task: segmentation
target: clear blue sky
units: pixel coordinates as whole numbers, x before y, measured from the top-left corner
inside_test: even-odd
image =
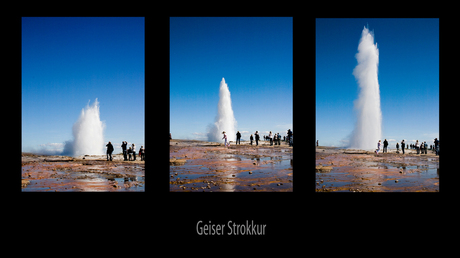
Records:
[[[379,70],[378,77],[380,85],[383,139],[389,140],[390,147],[395,148],[396,141],[422,140],[432,145],[435,137],[439,138],[439,19],[316,19],[316,137],[320,145],[335,146],[341,146],[345,144],[347,139],[353,130],[356,119],[353,112],[353,101],[358,97],[358,87],[352,72],[357,63],[355,56],[363,28],[368,25],[370,30],[374,32],[374,38],[379,50]]]
[[[114,142],[115,152],[121,151],[120,145],[122,140],[133,142],[140,147],[144,142],[144,17],[126,18],[92,18],[88,17],[70,18],[50,18],[22,17],[22,151],[36,151],[42,149],[52,151],[62,149],[64,141],[73,139],[71,128],[90,99],[92,104],[97,97],[100,104],[100,118],[106,123],[105,140]]]
[[[232,17],[228,18],[210,17],[170,17],[170,131],[175,139],[206,139],[207,126],[215,121],[219,96],[219,86],[223,76],[228,85],[231,95],[234,114],[238,124],[237,128],[242,134],[243,139],[249,139],[249,135],[257,130],[263,135],[265,131],[278,132],[285,136],[287,129],[292,129],[293,55],[293,26],[291,17]]]

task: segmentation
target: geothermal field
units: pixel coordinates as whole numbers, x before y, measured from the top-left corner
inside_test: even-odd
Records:
[[[400,153],[396,153],[396,150],[389,150],[389,153],[380,153],[377,155],[372,151],[368,151],[319,146],[316,149],[316,192],[435,192],[439,191],[439,156],[437,156],[430,150],[425,154],[416,154],[416,149],[405,150],[405,154]]]
[[[240,146],[231,142],[229,149],[221,143],[189,140],[170,140],[170,191],[191,192],[254,192],[258,191],[273,192],[293,191],[293,148],[284,142],[279,145],[269,146],[269,142],[259,141],[259,147],[242,141]]]
[[[134,161],[123,161],[123,155],[117,154],[113,156],[113,161],[106,161],[106,155],[84,155],[75,157],[63,156],[46,156],[27,153],[22,153],[22,192],[86,192],[107,191],[111,192],[116,191],[144,191],[145,163],[138,158]]]

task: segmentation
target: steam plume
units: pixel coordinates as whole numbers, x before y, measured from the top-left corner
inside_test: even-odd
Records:
[[[227,139],[230,141],[235,141],[236,135],[236,127],[237,123],[234,117],[231,100],[230,92],[224,78],[223,77],[220,83],[219,96],[218,108],[218,112],[215,123],[208,128],[208,141],[217,142],[221,142],[223,136],[222,131],[226,131]]]
[[[358,63],[353,72],[358,84],[360,91],[358,99],[354,101],[354,110],[356,111],[357,121],[350,142],[351,148],[364,149],[373,149],[377,148],[378,140],[381,140],[382,130],[382,117],[380,105],[380,96],[378,76],[379,51],[377,47],[377,42],[374,46],[374,34],[369,32],[368,28],[364,27],[357,51],[356,58]]]

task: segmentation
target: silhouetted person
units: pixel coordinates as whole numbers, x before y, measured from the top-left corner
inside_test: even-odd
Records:
[[[403,140],[402,139],[401,144],[402,153],[405,154],[405,150],[404,152],[405,146],[405,141]]]
[[[125,141],[123,141],[121,146],[123,151],[124,161],[127,161],[127,142]]]
[[[130,146],[127,152],[129,156],[129,161],[133,160],[132,159],[132,149]]]
[[[141,148],[139,150],[139,156],[141,157],[141,161],[145,160],[144,159],[144,149],[142,145]]]
[[[136,160],[136,153],[135,149],[135,145],[133,142],[132,146],[132,150],[134,161]]]
[[[387,142],[386,138],[383,143],[383,153],[387,153],[388,140]]]
[[[236,144],[239,144],[237,143],[242,144],[240,143],[241,135],[239,131],[238,132],[237,130],[236,139]]]
[[[107,145],[106,144],[107,150],[107,161],[109,161],[109,155],[110,157],[110,161],[112,161],[112,153],[114,149],[113,146],[110,141],[109,141]]]
[[[253,135],[251,133],[250,139],[250,143],[252,146],[253,140]]]

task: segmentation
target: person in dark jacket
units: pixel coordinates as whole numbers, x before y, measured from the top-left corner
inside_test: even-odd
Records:
[[[112,161],[112,153],[114,149],[113,146],[110,141],[109,141],[107,145],[106,144],[107,150],[107,161],[109,161],[109,154],[110,156],[110,161]]]
[[[383,153],[386,153],[387,151],[388,142],[385,138],[383,145]]]
[[[121,146],[123,151],[124,161],[127,161],[127,142],[125,141],[123,141]]]
[[[141,161],[145,160],[144,159],[144,149],[142,145],[141,148],[139,150],[139,156],[141,157]]]
[[[255,135],[256,146],[258,146],[259,137],[258,130],[257,132],[256,130]]]
[[[241,135],[239,131],[238,132],[237,130],[236,139],[236,144],[239,144],[237,143],[242,144],[240,143]]]
[[[253,135],[251,133],[250,139],[250,143],[252,146],[253,140]]]

